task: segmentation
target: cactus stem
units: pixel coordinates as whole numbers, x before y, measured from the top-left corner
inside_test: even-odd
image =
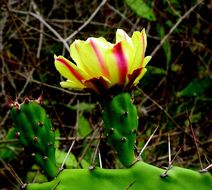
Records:
[[[136,140],[136,136],[132,133],[133,129],[137,129],[138,125],[137,114],[136,106],[131,103],[131,99],[130,94],[126,93],[122,93],[117,95],[110,100],[106,100],[103,104],[104,109],[103,118],[105,130],[106,135],[109,134],[107,140],[116,150],[118,154],[118,156],[120,160],[124,166],[128,167],[133,163],[135,159],[134,150],[134,141]]]
[[[26,97],[24,102],[20,104],[16,101],[10,104],[14,104],[11,110],[11,115],[14,121],[15,126],[16,136],[20,136],[19,140],[22,145],[27,148],[31,151],[31,156],[35,158],[35,160],[40,167],[44,170],[48,178],[50,179],[54,178],[57,174],[57,167],[55,157],[54,140],[54,133],[50,130],[54,130],[50,121],[45,111],[36,101],[32,100],[32,101],[27,98]]]
[[[150,165],[141,161],[136,163],[131,167],[127,169],[103,169],[97,168],[93,171],[90,172],[86,169],[65,169],[52,181],[46,183],[38,184],[40,183],[28,184],[27,189],[28,190],[65,190],[73,189],[76,190],[88,189],[99,190],[99,189],[106,190],[110,189],[115,190],[152,190],[156,189],[163,190],[211,190],[212,184],[211,174],[203,174],[201,175],[197,172],[190,171],[190,170],[177,167],[173,167],[173,170],[170,171],[170,175],[166,178],[159,177],[165,170]]]

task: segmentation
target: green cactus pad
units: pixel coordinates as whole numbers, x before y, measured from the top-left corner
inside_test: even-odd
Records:
[[[50,190],[54,189],[61,190],[86,190],[90,189],[95,190],[160,190],[212,190],[212,176],[208,173],[201,173],[186,169],[177,167],[173,167],[168,173],[168,176],[163,178],[160,176],[165,172],[164,170],[151,165],[145,163],[141,161],[139,161],[130,168],[124,169],[103,169],[97,168],[91,171],[84,169],[65,169],[58,175],[56,179],[50,182],[45,183],[41,184],[28,184],[25,190]]]
[[[104,131],[109,143],[110,144],[115,148],[118,154],[118,156],[121,162],[127,167],[129,167],[135,160],[134,150],[134,146],[136,138],[136,132],[138,125],[137,112],[136,108],[132,103],[130,95],[126,93],[123,93],[116,96],[111,100],[105,101],[103,104],[103,108],[104,110],[103,115],[104,127],[105,127]]]
[[[21,144],[29,150],[36,161],[41,167],[50,179],[57,175],[57,170],[55,158],[54,133],[51,122],[48,117],[43,107],[35,101],[30,101],[28,100],[23,103],[19,105],[16,101],[11,107],[11,115],[15,125],[16,135],[19,140]]]

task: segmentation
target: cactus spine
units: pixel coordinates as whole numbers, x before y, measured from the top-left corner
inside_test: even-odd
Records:
[[[109,143],[115,148],[118,154],[118,156],[121,162],[127,167],[134,163],[136,159],[134,153],[134,145],[136,138],[136,131],[138,126],[137,111],[135,105],[132,104],[131,98],[129,94],[127,93],[123,93],[116,96],[111,100],[107,101],[104,102],[103,107],[104,111],[103,114],[103,118],[105,130],[104,131]]]
[[[48,117],[43,107],[39,105],[38,101],[30,101],[29,99],[25,99],[25,100],[22,104],[18,104],[18,102],[14,102],[10,104],[11,110],[11,115],[15,125],[16,136],[19,140],[21,144],[30,151],[33,158],[34,156],[35,161],[39,164],[46,174],[50,179],[54,178],[57,174],[57,168],[55,158],[55,153],[54,142],[55,140],[54,133],[51,122]]]

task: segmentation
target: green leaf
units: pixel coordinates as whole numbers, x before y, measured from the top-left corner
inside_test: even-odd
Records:
[[[27,182],[32,183],[30,182],[37,183],[43,183],[48,181],[45,175],[40,172],[40,170],[39,166],[35,165],[33,165],[30,171],[27,172],[26,179]]]
[[[81,115],[78,120],[78,131],[77,129],[78,136],[83,137],[85,137],[90,134],[92,130],[91,129],[90,124],[86,118],[82,115]]]
[[[15,158],[18,153],[19,155],[19,152],[17,148],[19,147],[19,144],[12,144],[6,143],[4,144],[0,144],[0,159],[6,160],[9,161]],[[6,134],[5,140],[17,139],[16,138],[15,132],[16,134],[15,128],[10,128],[8,131],[7,136]]]
[[[150,21],[155,21],[156,19],[156,18],[153,11],[152,7],[151,7],[146,3],[142,0],[125,0],[126,4],[130,7],[132,11],[136,13],[139,17],[144,18]]]
[[[78,164],[78,163],[75,156],[73,155],[75,154],[70,153],[65,163],[66,168],[77,168]],[[58,149],[56,149],[56,160],[58,165],[60,166],[63,162],[65,158],[67,153]]]
[[[77,110],[79,109],[79,111],[88,112],[90,112],[95,108],[96,104],[81,102],[83,103],[79,103],[74,105],[68,106],[70,109]]]
[[[65,167],[70,169],[73,168],[78,168],[79,166],[78,167],[78,162],[74,154],[70,153],[65,163]],[[56,159],[58,166],[62,166],[61,165],[63,162],[66,156],[67,152],[63,151],[59,149],[56,149]],[[89,168],[90,164],[84,159],[82,159],[80,163],[81,167],[85,169]]]
[[[191,120],[192,123],[198,123],[202,118],[202,113],[200,112],[197,113],[192,115]]]
[[[161,75],[165,75],[166,73],[167,72],[163,69],[158,67],[152,66],[148,66],[148,70],[152,73],[151,74]]]
[[[169,65],[171,61],[171,47],[169,41],[166,40],[163,44],[163,47],[162,45],[164,52],[164,53],[166,57],[167,66],[168,65]],[[163,39],[165,35],[165,31],[163,27],[160,27],[158,24],[158,28],[157,26],[159,32],[160,38]]]
[[[81,161],[81,165],[83,169],[85,169],[89,168],[90,164],[84,159],[82,160]]]
[[[191,119],[190,117],[190,122],[189,119],[185,120],[185,125],[188,126],[189,126],[191,121],[192,125],[194,123],[198,123],[202,118],[202,113],[200,112],[197,113],[192,115]]]
[[[60,136],[60,131],[57,129],[55,132],[55,139],[59,138]],[[60,144],[59,140],[57,141],[56,139],[55,144],[55,148],[59,148]]]
[[[192,97],[192,96],[196,97],[200,97],[204,96],[205,92],[207,92],[211,87],[212,89],[212,79],[210,77],[206,77],[206,78],[199,80],[196,79],[191,82],[183,89],[179,92],[177,93],[177,97]]]

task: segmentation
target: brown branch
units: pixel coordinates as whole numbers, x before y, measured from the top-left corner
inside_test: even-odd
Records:
[[[164,43],[174,31],[183,20],[193,11],[199,6],[197,5],[199,5],[205,0],[200,0],[202,1],[199,1],[187,11],[184,15],[179,18],[179,19],[170,30],[163,38],[160,42],[160,44],[158,44],[151,54],[151,56],[154,56],[157,52],[162,46]]]

